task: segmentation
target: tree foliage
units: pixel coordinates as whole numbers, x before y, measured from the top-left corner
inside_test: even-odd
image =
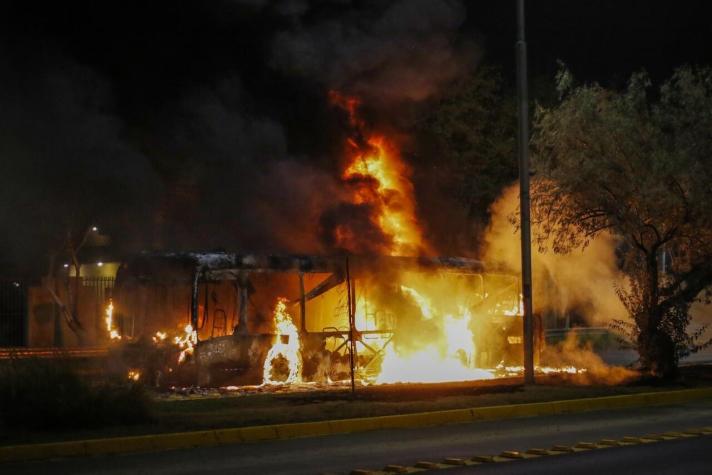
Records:
[[[511,95],[507,95],[502,76],[496,68],[484,65],[459,85],[454,86],[451,93],[444,97],[425,122],[425,126],[434,139],[439,165],[447,170],[451,180],[446,180],[451,192],[466,208],[469,217],[486,221],[489,206],[499,195],[503,187],[512,182],[517,176],[515,149],[515,132],[516,122],[515,105]]]
[[[569,72],[563,71],[557,76],[561,101],[555,107],[537,109],[533,134],[534,166],[537,174],[532,191],[532,217],[541,230],[537,238],[541,247],[550,244],[554,252],[563,253],[586,246],[598,233],[609,232],[619,238],[623,269],[629,278],[629,286],[617,290],[633,321],[630,328],[637,342],[643,366],[660,375],[673,376],[680,356],[700,347],[687,332],[690,305],[702,296],[712,282],[712,69],[679,68],[658,90],[654,90],[646,73],[634,73],[624,91],[609,90],[596,84],[575,87]],[[663,255],[672,262],[663,271],[660,260]]]

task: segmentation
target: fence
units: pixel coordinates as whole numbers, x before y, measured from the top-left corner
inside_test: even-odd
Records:
[[[75,345],[54,301],[41,285],[29,286],[22,281],[0,280],[0,347],[20,347],[24,346],[61,347]],[[104,318],[105,306],[114,286],[114,278],[108,277],[83,277],[79,295],[79,315],[87,334],[89,344],[99,344],[106,333]],[[56,290],[62,299],[66,298],[64,286],[60,286]]]
[[[100,319],[103,317],[106,301],[111,297],[111,293],[114,286],[115,280],[113,277],[83,277],[82,282],[83,286],[93,289],[93,291],[90,298],[94,307],[94,317]]]
[[[27,289],[25,283],[21,281],[16,281],[0,280],[0,347],[12,347],[23,346],[27,344],[26,330],[27,310]]]

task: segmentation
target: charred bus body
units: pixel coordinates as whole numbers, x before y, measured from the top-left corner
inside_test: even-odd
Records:
[[[478,260],[454,257],[324,256],[239,254],[220,252],[192,253],[144,253],[123,264],[118,272],[113,297],[115,323],[124,338],[135,341],[154,339],[189,327],[194,332],[195,350],[187,365],[194,367],[198,385],[257,384],[263,383],[266,354],[277,339],[287,342],[289,337],[275,333],[274,303],[281,299],[299,332],[302,379],[306,381],[333,381],[347,378],[351,369],[350,351],[356,351],[354,366],[359,378],[375,380],[388,347],[408,353],[436,338],[442,330],[442,315],[468,314],[473,351],[467,364],[490,369],[499,364],[520,365],[522,357],[522,327],[518,276],[486,267]],[[274,370],[276,380],[284,369],[276,362]]]

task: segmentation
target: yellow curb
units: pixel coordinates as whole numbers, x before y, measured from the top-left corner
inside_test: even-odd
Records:
[[[385,416],[234,428],[177,433],[146,435],[116,438],[0,447],[0,463],[77,456],[114,454],[158,450],[179,449],[329,435],[385,429],[416,428],[449,424],[594,411],[681,403],[712,397],[712,388],[692,389],[568,400],[463,409]],[[693,437],[693,435],[677,433],[664,436]]]
[[[331,434],[331,428],[328,421],[320,421],[318,422],[313,422],[299,423],[298,425],[292,424],[285,424],[276,426],[277,438],[282,439],[302,437],[304,433],[308,433],[311,436],[322,436]]]
[[[245,442],[243,435],[242,428],[236,428],[232,429],[228,429],[216,430],[215,435],[219,446],[220,445],[227,445]]]

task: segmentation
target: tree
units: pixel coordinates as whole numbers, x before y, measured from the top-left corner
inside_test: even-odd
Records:
[[[430,156],[437,157],[437,164],[446,170],[448,177],[445,181],[450,191],[466,208],[469,218],[486,222],[489,207],[499,195],[502,189],[517,178],[515,150],[516,110],[512,95],[505,94],[504,80],[498,69],[490,66],[483,66],[461,83],[453,86],[452,92],[443,98],[423,124],[425,130],[433,142]]]
[[[675,374],[680,357],[711,342],[698,342],[701,332],[688,336],[689,308],[695,300],[709,297],[706,291],[712,282],[712,76],[712,69],[679,68],[656,92],[651,89],[651,81],[645,73],[633,74],[625,91],[613,91],[596,84],[574,87],[570,73],[564,69],[557,76],[561,101],[555,107],[537,109],[532,142],[536,175],[532,190],[533,221],[541,229],[536,237],[540,246],[561,253],[584,247],[598,234],[608,232],[619,238],[622,267],[630,282],[618,292],[633,321],[619,321],[619,327],[628,329],[636,341],[642,367],[659,376],[670,377]],[[660,263],[662,255],[673,256],[672,265],[663,272]]]
[[[44,280],[45,286],[71,331],[76,335],[80,345],[83,345],[85,337],[85,329],[82,325],[79,308],[81,277],[81,264],[78,257],[79,253],[86,243],[91,233],[98,230],[93,226],[83,226],[78,234],[69,227],[61,243],[61,252],[50,252],[49,264],[47,274]],[[58,276],[62,274],[57,269],[57,256],[69,259],[72,264],[66,264],[67,270],[64,279],[66,302],[60,297]],[[75,278],[71,279],[70,266],[74,273]]]

